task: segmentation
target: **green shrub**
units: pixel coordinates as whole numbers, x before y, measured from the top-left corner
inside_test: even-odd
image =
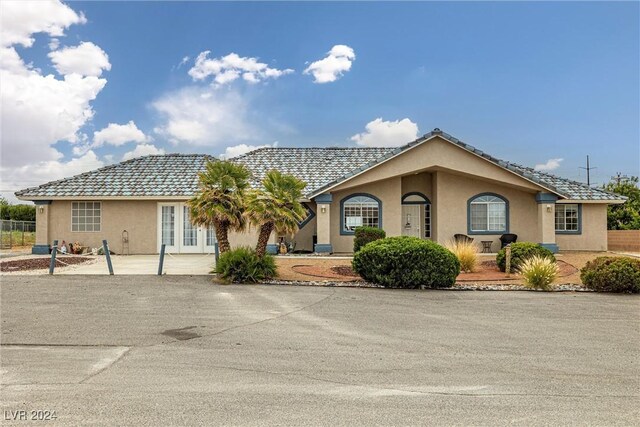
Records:
[[[527,286],[536,289],[547,290],[545,291],[551,290],[551,284],[558,275],[559,269],[555,261],[547,257],[535,255],[525,260],[520,266],[520,272],[524,279]]]
[[[431,241],[407,236],[380,239],[370,243],[355,253],[352,264],[354,271],[366,280],[389,288],[452,287],[460,271],[460,264],[455,255],[445,248]]]
[[[586,287],[593,290],[601,292],[623,292],[640,293],[640,260],[636,259],[621,257],[600,257],[588,262],[581,270],[580,279]]]
[[[354,253],[359,251],[362,247],[371,242],[377,240],[382,239],[386,237],[386,232],[380,228],[374,227],[368,227],[362,226],[360,227],[356,227],[355,231],[354,242]]]
[[[511,268],[512,272],[518,270],[520,265],[524,262],[524,260],[532,257],[536,255],[542,257],[546,257],[555,261],[555,258],[552,252],[538,244],[529,242],[522,242],[520,243],[511,243]],[[505,272],[506,266],[506,248],[502,248],[497,254],[496,261],[500,271]]]
[[[215,271],[223,280],[234,283],[255,283],[266,280],[271,279],[276,276],[277,270],[273,256],[266,254],[261,258],[257,256],[254,249],[247,247],[240,247],[221,254],[217,263]]]

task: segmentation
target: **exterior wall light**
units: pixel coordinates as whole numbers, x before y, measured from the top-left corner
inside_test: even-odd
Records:
[[[552,205],[548,204],[546,206],[547,213],[548,211],[549,213],[552,212]]]
[[[44,208],[43,206],[39,206],[39,207],[38,209],[40,214],[44,213]]]
[[[321,213],[326,213],[326,206],[322,205],[321,208]]]

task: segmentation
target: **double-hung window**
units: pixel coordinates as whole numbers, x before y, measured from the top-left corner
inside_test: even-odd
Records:
[[[101,232],[101,202],[72,202],[72,232]]]
[[[469,203],[469,233],[494,233],[498,234],[507,232],[507,226],[508,208],[506,200],[496,195],[480,195],[471,199]]]
[[[579,233],[580,229],[580,210],[578,204],[555,204],[555,228],[556,232]]]
[[[355,228],[361,226],[375,227],[380,228],[380,202],[372,197],[361,195],[354,195],[343,201],[342,206],[342,232],[348,234],[355,232]]]

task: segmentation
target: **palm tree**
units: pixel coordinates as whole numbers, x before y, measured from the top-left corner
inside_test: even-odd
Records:
[[[249,220],[259,228],[259,235],[255,253],[260,257],[264,256],[270,235],[274,230],[279,234],[291,234],[297,232],[299,223],[306,217],[306,210],[299,200],[303,197],[302,191],[306,187],[306,183],[291,175],[283,174],[275,169],[268,172],[262,182],[263,189],[250,192],[248,197],[246,214]]]
[[[206,227],[214,227],[221,254],[230,251],[228,236],[229,231],[243,231],[247,222],[244,213],[244,201],[245,193],[249,186],[250,173],[244,166],[227,161],[209,161],[206,165],[206,171],[199,174],[199,182],[200,190],[188,203],[191,213],[191,220],[193,224]]]

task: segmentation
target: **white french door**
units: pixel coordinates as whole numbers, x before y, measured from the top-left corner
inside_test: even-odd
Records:
[[[213,253],[216,240],[213,228],[208,229],[191,224],[189,207],[183,203],[158,203],[158,251],[160,251],[161,245],[165,244],[165,251],[171,253]]]

